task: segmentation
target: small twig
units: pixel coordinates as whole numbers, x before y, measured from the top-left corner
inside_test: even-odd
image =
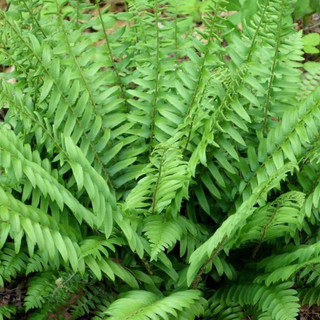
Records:
[[[313,29],[320,26],[320,22],[316,24],[314,24],[314,25],[303,28],[304,31]]]
[[[6,7],[5,12],[9,12],[8,11],[11,5],[11,2],[9,2]]]
[[[56,282],[57,287],[55,289],[52,294],[52,296],[54,296],[57,290],[66,286],[64,285],[66,284],[77,274],[75,273],[74,273],[68,277],[64,282],[60,283],[59,283],[60,281],[59,280],[63,278],[61,278],[57,279]]]

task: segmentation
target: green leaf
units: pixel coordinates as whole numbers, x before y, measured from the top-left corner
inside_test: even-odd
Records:
[[[66,103],[63,101],[61,99],[57,109],[55,113],[54,121],[54,125],[56,129],[58,129],[62,122],[66,114],[68,107],[67,103]]]
[[[46,99],[51,89],[53,84],[53,80],[50,76],[46,76],[42,88],[40,97],[39,102],[41,102]]]
[[[85,262],[93,273],[97,278],[99,280],[103,279],[102,278],[101,270],[99,266],[97,261],[91,256],[87,256],[86,258],[85,256]]]
[[[240,103],[239,100],[236,100],[230,103],[231,106],[236,113],[245,120],[249,122],[251,122],[251,120],[249,116],[243,107]]]
[[[259,106],[260,104],[256,97],[252,94],[253,93],[249,91],[246,87],[243,86],[239,88],[239,91],[243,97],[244,97],[255,106]]]
[[[39,56],[41,56],[41,54],[42,50],[39,42],[37,38],[31,33],[29,33],[29,37],[31,41],[32,47],[34,51],[35,54]]]
[[[302,38],[303,45],[304,44],[306,46],[318,46],[320,43],[320,35],[317,33],[310,33],[306,35]]]
[[[102,271],[113,281],[115,281],[115,276],[112,270],[112,269],[107,262],[103,259],[102,259],[98,261],[97,262],[98,266],[101,270]]]
[[[304,16],[309,14],[313,11],[310,5],[310,0],[304,0],[306,1],[298,0],[295,6],[295,17],[296,19],[300,19],[304,17]]]
[[[319,53],[319,49],[315,48],[314,46],[308,45],[304,45],[304,51],[309,54],[315,54]]]
[[[113,159],[119,152],[122,148],[123,147],[123,143],[121,142],[119,143],[109,150],[108,151],[101,159],[101,160],[105,165],[109,163],[111,159]]]
[[[196,187],[195,192],[200,205],[204,211],[208,214],[210,214],[210,207],[204,192],[201,186],[202,185],[200,185]]]
[[[32,222],[27,218],[23,217],[20,219],[21,223],[21,224],[24,230],[28,236],[32,241],[35,244],[37,241],[32,224]]]
[[[75,178],[77,183],[78,189],[79,191],[83,188],[84,182],[83,168],[82,167],[79,163],[73,161],[69,161],[70,164]]]
[[[68,249],[67,251],[66,245],[61,235],[58,231],[54,230],[53,229],[51,233],[55,244],[63,259],[66,263],[68,260]]]
[[[51,63],[51,57],[52,59],[50,47],[48,44],[44,44],[42,50],[42,62],[45,67],[49,67]]]
[[[50,259],[52,259],[53,260],[55,256],[55,250],[54,241],[50,231],[49,228],[45,227],[44,229],[43,227],[43,234],[45,241],[48,252]]]

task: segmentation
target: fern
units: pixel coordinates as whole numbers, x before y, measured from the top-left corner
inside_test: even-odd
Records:
[[[151,259],[154,259],[160,251],[162,251],[166,248],[175,244],[181,237],[183,233],[185,233],[180,224],[181,223],[180,218],[176,221],[159,216],[150,216],[149,219],[146,219],[145,226],[144,230],[146,235],[151,243],[151,249],[152,247],[151,255]]]
[[[192,307],[193,303],[200,299],[199,291],[184,291],[173,293],[169,296],[162,299],[155,294],[149,292],[135,291],[126,293],[115,302],[109,306],[107,313],[109,319],[146,319],[150,318],[159,319],[169,316],[167,314],[173,315],[177,318],[178,314],[177,311],[181,311],[185,308],[190,308],[189,312],[193,312]]]
[[[299,305],[297,302],[298,298],[294,295],[296,294],[295,290],[290,289],[293,283],[283,283],[278,285],[267,287],[256,285],[235,285],[234,287],[230,287],[228,291],[222,294],[222,302],[228,304],[232,301],[238,303],[242,306],[247,304],[258,305],[262,312],[268,312],[273,319],[290,319],[295,318],[298,313]],[[245,291],[246,295],[240,294]]]
[[[0,284],[4,289],[19,286],[26,290],[22,309],[11,305],[1,307],[0,316],[39,319],[88,316],[97,319],[175,319],[180,320],[253,318],[264,320],[292,320],[297,316],[301,303],[318,304],[320,238],[318,234],[320,218],[319,113],[320,89],[317,81],[318,71],[305,64],[307,73],[301,74],[303,58],[301,32],[297,31],[291,18],[294,0],[258,1],[250,14],[242,13],[242,31],[235,27],[236,19],[225,15],[231,3],[225,0],[210,0],[202,3],[164,0],[125,0],[126,12],[113,12],[111,7],[103,7],[102,2],[49,0],[23,1],[11,0],[7,11],[0,12],[0,62],[3,67],[14,66],[14,72],[1,72],[0,104],[6,111],[0,126]]]
[[[1,320],[6,319],[11,319],[11,316],[16,314],[16,308],[13,306],[8,306],[4,305],[0,307],[0,318]]]
[[[52,294],[54,290],[54,286],[51,283],[53,276],[54,275],[50,272],[46,274],[42,272],[41,277],[33,277],[31,281],[29,283],[30,287],[27,293],[27,297],[25,299],[24,306],[25,304],[26,311],[28,311],[33,308],[41,308],[46,300]]]

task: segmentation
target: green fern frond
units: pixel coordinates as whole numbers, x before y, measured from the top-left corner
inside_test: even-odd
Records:
[[[61,318],[66,310],[73,318],[158,320],[235,319],[250,317],[262,320],[293,320],[299,311],[299,303],[318,303],[320,253],[319,228],[320,168],[319,115],[320,87],[314,81],[319,74],[301,76],[302,49],[301,32],[297,31],[291,17],[294,7],[294,0],[265,0],[249,5],[249,1],[207,0],[203,1],[137,0],[124,1],[124,10],[101,1],[49,0],[25,1],[11,0],[7,10],[0,11],[0,108],[0,145],[0,285],[10,289],[17,285],[28,291],[21,308],[16,308],[17,317],[34,319]],[[4,308],[4,314],[10,317],[10,310]],[[230,10],[238,12],[229,17]],[[210,303],[201,297],[203,292]]]
[[[86,238],[79,244],[81,252],[82,257],[87,257],[85,256],[91,255],[95,258],[99,258],[97,259],[100,260],[102,256],[101,255],[102,253],[105,257],[109,257],[109,254],[106,248],[110,249],[114,252],[115,251],[115,247],[113,246],[112,241],[107,240],[103,237],[91,236],[93,237],[88,237]]]
[[[314,286],[316,287],[308,287],[303,289],[299,292],[298,296],[302,304],[303,305],[307,304],[310,306],[314,305],[315,304],[320,305],[320,297],[319,299],[320,287],[318,286]]]
[[[296,248],[290,252],[280,254],[261,261],[258,265],[259,269],[265,268],[265,273],[259,276],[257,276],[256,281],[259,282],[264,282],[268,285],[272,283],[276,283],[280,280],[285,281],[289,279],[293,275],[297,274],[302,269],[302,273],[309,270],[309,268],[319,263],[319,257],[318,259],[319,249],[319,242],[315,242],[317,243],[307,246],[300,246]],[[316,276],[317,272],[313,275]]]
[[[0,320],[9,319],[16,314],[16,307],[11,305],[2,305],[0,308]]]
[[[255,256],[262,242],[270,240],[278,237],[282,237],[288,234],[293,237],[297,229],[301,229],[304,216],[304,214],[301,210],[304,203],[305,195],[301,192],[292,191],[282,195],[273,202],[266,205],[253,214],[249,219],[245,227],[241,230],[241,234],[239,238],[239,244],[249,242],[259,241],[258,245],[253,252],[253,257]]]
[[[70,156],[70,165],[76,179],[79,191],[84,187],[86,190],[92,203],[93,211],[96,215],[96,220],[95,225],[99,228],[103,225],[106,237],[109,237],[111,233],[113,224],[112,211],[115,210],[115,205],[116,201],[107,184],[97,172],[92,167],[86,158],[85,158],[81,149],[76,146],[70,137],[66,137],[65,140],[67,152]]]
[[[173,293],[167,297],[162,297],[150,292],[144,291],[135,291],[127,292],[119,296],[119,299],[112,303],[107,310],[106,313],[109,317],[104,319],[116,320],[129,319],[131,320],[138,319],[149,319],[147,318],[157,319],[166,318],[171,314],[176,320],[178,316],[178,311],[181,311],[186,308],[192,308],[192,305],[197,301],[201,299],[199,291],[194,291],[190,290],[188,291],[184,291]]]
[[[227,306],[220,303],[222,302],[218,299],[212,299],[214,298],[210,299],[208,303],[209,307],[206,311],[204,315],[204,319],[207,320],[215,319],[217,318],[223,320],[223,319],[238,320],[243,319],[245,316],[244,308],[234,303],[231,303]]]
[[[241,306],[250,305],[257,305],[262,312],[268,312],[272,317],[272,318],[277,320],[282,319],[295,319],[298,313],[300,305],[296,302],[300,301],[296,296],[297,292],[291,288],[294,283],[286,282],[280,284],[268,287],[255,284],[234,285],[228,288],[218,290],[212,299],[214,301],[220,297],[220,304],[229,306],[232,303],[237,303]]]
[[[140,180],[135,188],[130,193],[126,200],[125,210],[132,210],[137,212],[141,212],[146,214],[151,213],[151,214],[160,213],[167,210],[175,218],[180,207],[182,200],[188,196],[188,187],[190,179],[190,175],[187,168],[187,163],[183,161],[181,151],[177,145],[168,145],[164,144],[158,146],[155,150],[150,160],[151,161],[144,171],[146,176]]]
[[[38,245],[41,252],[46,248],[50,258],[54,259],[56,252],[60,253],[65,262],[69,261],[75,271],[78,267],[78,256],[79,248],[72,233],[71,235],[54,221],[50,216],[46,215],[38,209],[24,204],[16,199],[10,194],[5,192],[1,187],[0,189],[0,199],[2,204],[0,213],[2,221],[2,225],[7,224],[6,233],[3,239],[3,245],[9,234],[15,241],[15,248],[16,252],[20,252],[21,239],[24,235],[27,241],[29,254],[33,255],[35,245]]]
[[[24,301],[24,304],[26,308],[26,311],[36,308],[41,308],[48,298],[50,296],[51,296],[55,288],[54,281],[54,274],[50,272],[46,273],[42,273],[40,277],[33,277],[29,284],[29,289],[26,297]]]
[[[22,250],[17,253],[12,243],[7,243],[0,254],[0,285],[4,287],[4,280],[10,282],[12,278],[16,278],[18,274],[20,274],[24,272],[26,268],[26,264],[28,258],[25,252],[23,252],[27,250]]]
[[[153,215],[148,217],[145,221],[145,225],[143,230],[148,239],[151,244],[151,261],[156,258],[159,252],[169,248],[174,245],[177,241],[181,239],[182,234],[186,232],[183,228],[181,221],[182,219],[179,218],[175,220],[171,218],[167,218],[162,216],[155,216]]]
[[[301,90],[299,95],[299,99],[302,100],[308,97],[308,95],[312,93],[317,86],[318,86],[320,77],[320,72],[318,64],[313,62],[308,62],[304,64],[304,68],[305,70],[303,74],[301,76],[302,79],[301,84]]]
[[[34,255],[28,259],[28,261],[26,269],[26,275],[27,275],[34,272],[39,272],[51,270],[58,270],[60,263],[59,259],[50,260],[48,255],[44,252],[40,252],[36,251]]]
[[[16,173],[18,180],[21,180],[23,173],[30,182],[33,188],[38,187],[45,198],[48,194],[52,201],[56,201],[61,211],[65,204],[71,209],[80,224],[83,219],[88,222],[88,224],[92,226],[94,221],[93,214],[88,209],[84,208],[74,196],[50,173],[50,169],[44,168],[40,165],[30,160],[24,156],[24,152],[30,153],[30,148],[27,144],[24,148],[21,143],[14,134],[14,133],[8,130],[2,129],[1,134],[2,136],[0,148],[0,154],[2,161],[2,165],[5,170],[10,172],[11,168]],[[33,156],[39,156],[37,153]]]
[[[229,250],[233,246],[234,242],[231,236],[231,241],[228,242],[228,238],[233,234],[244,227],[248,219],[257,209],[256,205],[257,201],[263,199],[267,194],[271,190],[277,186],[281,180],[286,178],[288,172],[292,172],[297,165],[291,163],[283,167],[270,177],[268,181],[262,184],[254,190],[253,194],[245,201],[244,201],[235,214],[231,216],[226,220],[224,222],[214,234],[211,238],[210,238],[195,251],[190,258],[190,266],[188,272],[188,284],[191,284],[198,271],[206,262],[211,260],[223,249],[225,244],[227,244],[225,250]],[[198,277],[202,275],[199,272],[196,282],[199,281]]]

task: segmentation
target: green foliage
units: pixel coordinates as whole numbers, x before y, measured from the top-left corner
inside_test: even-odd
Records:
[[[153,293],[139,290],[141,291],[131,291],[127,292],[122,295],[119,295],[119,299],[109,307],[106,313],[109,317],[110,320],[139,319],[155,319],[168,318],[168,313],[178,319],[187,319],[182,312],[186,308],[193,313],[192,318],[196,315],[199,315],[204,312],[200,303],[198,306],[196,302],[200,299],[200,292],[191,290],[187,291],[182,291],[174,293],[167,297],[162,298]],[[191,309],[192,304],[193,308]]]
[[[252,316],[256,319],[293,320],[299,312],[299,303],[319,303],[319,264],[320,240],[318,235],[320,187],[319,141],[320,119],[320,70],[309,64],[302,76],[303,47],[310,41],[296,30],[291,17],[298,4],[290,0],[258,1],[250,8],[247,1],[214,0],[201,2],[129,0],[126,12],[115,13],[87,1],[44,0],[30,1],[12,1],[8,11],[1,12],[0,61],[2,66],[14,66],[14,72],[1,72],[0,103],[8,111],[0,126],[0,285],[5,288],[19,284],[27,289],[22,309],[9,305],[0,307],[0,316],[9,318],[12,313],[30,319],[47,319],[49,314],[59,319],[67,312],[75,319],[87,315],[97,320],[106,319],[175,319],[180,320],[241,319]],[[231,20],[222,13],[247,8]],[[242,19],[244,29],[240,32],[233,26]],[[204,26],[196,27],[198,18]]]
[[[317,33],[311,33],[303,37],[304,50],[306,53],[313,54],[319,53],[319,51],[316,47],[320,44],[320,35]]]
[[[296,19],[298,19],[305,18],[305,17],[314,13],[319,13],[320,11],[320,6],[318,1],[312,0],[302,1],[304,0],[298,0],[295,6],[295,15]]]
[[[0,308],[0,318],[1,320],[6,319],[11,319],[12,315],[14,315],[16,312],[16,308],[14,306],[8,305],[2,305]]]

